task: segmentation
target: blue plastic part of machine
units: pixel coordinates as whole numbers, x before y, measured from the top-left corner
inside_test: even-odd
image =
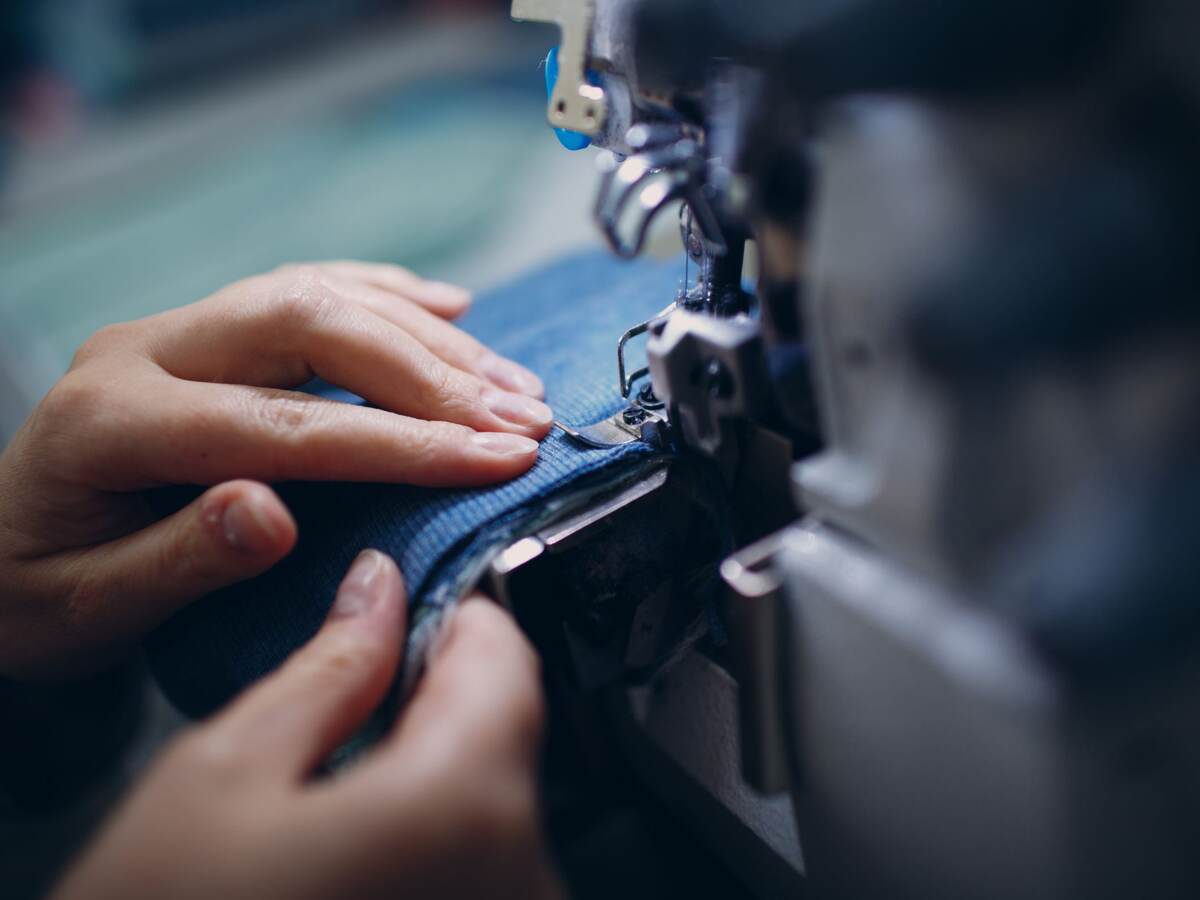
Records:
[[[591,139],[586,135],[566,129],[553,128],[555,135],[564,148],[571,151],[583,150],[591,145]],[[554,89],[558,79],[558,47],[552,47],[545,60],[545,77],[547,96],[548,100],[552,98]],[[589,80],[594,81],[594,77],[589,72]]]

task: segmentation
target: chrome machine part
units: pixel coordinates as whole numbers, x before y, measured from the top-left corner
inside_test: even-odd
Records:
[[[665,418],[660,412],[648,409],[638,404],[633,404],[609,418],[587,426],[574,427],[558,421],[553,424],[570,438],[584,446],[601,449],[619,446],[641,440],[651,443],[660,441],[655,429],[665,424]]]
[[[646,593],[628,627],[611,636],[604,598],[581,619],[563,611],[567,580],[581,578],[576,554],[588,546],[631,547],[623,540],[639,540],[630,523],[651,520],[661,534],[681,533],[695,517],[689,482],[662,465],[556,522],[517,540],[495,557],[482,587],[511,610],[547,656],[547,672],[560,695],[563,679],[571,685],[570,702],[575,709],[600,702],[623,760],[677,812],[688,818],[714,854],[763,896],[791,895],[802,887],[805,864],[792,805],[785,792],[762,793],[743,778],[739,759],[752,768],[746,748],[759,747],[771,754],[760,769],[762,787],[779,788],[780,743],[771,727],[747,718],[741,675],[688,642],[662,659],[661,649],[671,646],[671,602],[652,582],[681,563],[674,556],[655,559],[655,578],[635,578],[635,589]],[[780,608],[773,593],[759,590],[770,576],[748,550],[723,568],[732,590],[746,594],[733,618],[738,624],[731,638],[737,660],[749,654],[765,674],[773,658],[758,658]],[[547,632],[565,640],[565,653],[556,653]]]
[[[565,639],[566,647],[556,657],[572,674],[572,681],[586,691],[596,691],[611,684],[643,681],[682,646],[688,645],[699,609],[679,615],[675,603],[696,571],[709,569],[722,552],[716,535],[706,535],[694,546],[687,546],[678,539],[707,514],[691,493],[692,481],[661,461],[631,480],[589,498],[584,506],[569,511],[530,534],[521,537],[495,557],[484,587],[511,610],[532,633],[546,636],[544,652],[558,652],[548,647]],[[622,589],[605,592],[583,574],[613,558],[638,561],[642,577],[627,577],[618,566],[592,575],[611,578]]]
[[[607,419],[589,425],[576,427],[557,421],[553,423],[576,442],[588,447],[603,448],[618,446],[638,440],[660,444],[664,442],[662,431],[667,423],[663,404],[653,392],[651,385],[645,384],[627,407]],[[626,348],[630,340],[649,331],[656,322],[665,321],[676,305],[672,304],[656,316],[627,330],[619,339],[617,345],[618,384],[621,398],[630,400],[634,385],[650,372],[647,366],[629,373],[627,369]]]
[[[722,228],[705,189],[708,168],[702,145],[678,124],[639,125],[630,129],[625,140],[636,153],[625,158],[609,151],[600,161],[601,178],[594,210],[594,216],[612,251],[621,258],[633,258],[641,253],[651,224],[661,211],[681,202],[692,212],[698,224],[701,237],[714,254],[728,252]]]
[[[583,511],[570,515],[532,535],[521,538],[493,558],[485,583],[491,595],[507,608],[513,609],[513,596],[510,581],[514,574],[546,552],[555,552],[587,536],[588,529],[606,526],[617,513],[630,507],[644,498],[662,490],[667,482],[667,468],[659,467],[633,484],[619,489],[612,495]]]
[[[741,771],[747,783],[762,794],[784,793],[790,783],[788,704],[783,694],[790,684],[789,648],[786,642],[786,606],[784,573],[781,564],[781,552],[788,532],[778,532],[724,559],[719,570],[727,588],[724,615],[731,646],[731,667],[738,684]]]
[[[593,28],[596,16],[596,0],[513,0],[511,10],[513,19],[554,24],[561,28],[562,41],[558,54],[559,77],[548,105],[548,120],[552,126],[595,137],[603,131],[608,115],[608,100],[603,86],[592,84],[587,75]]]
[[[668,415],[686,445],[714,457],[727,448],[733,439],[732,424],[736,421],[752,421],[762,418],[770,405],[770,383],[758,323],[747,317],[719,318],[709,315],[679,311],[651,327],[647,355],[655,393],[666,405]]]
[[[656,120],[665,108],[661,98],[643,95],[640,89],[629,34],[635,0],[513,0],[511,12],[514,19],[555,24],[561,28],[562,42],[558,52],[559,79],[547,107],[547,118],[551,126],[586,135],[593,145],[626,155],[635,151],[625,142],[628,131],[646,117]]]

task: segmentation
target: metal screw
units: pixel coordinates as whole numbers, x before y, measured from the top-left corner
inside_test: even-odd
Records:
[[[704,371],[705,377],[704,383],[707,391],[713,397],[724,399],[729,397],[733,394],[734,386],[732,377],[726,368],[716,359],[711,359],[706,366]]]
[[[642,387],[637,396],[637,401],[640,406],[645,409],[661,409],[664,403],[655,395],[652,384],[647,384]]]
[[[623,411],[622,418],[625,424],[633,426],[639,425],[646,420],[647,414],[645,410],[640,407],[631,407]]]

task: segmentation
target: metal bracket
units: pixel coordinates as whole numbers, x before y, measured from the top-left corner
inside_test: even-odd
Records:
[[[590,83],[587,77],[587,65],[591,36],[595,18],[595,0],[513,0],[511,7],[512,19],[559,25],[563,39],[558,54],[559,76],[548,105],[548,120],[552,126],[581,133],[594,138],[601,133],[608,115],[608,99],[604,88]]]
[[[514,610],[511,585],[514,575],[520,570],[536,562],[543,554],[558,552],[586,539],[598,527],[626,508],[662,490],[667,483],[668,470],[665,465],[655,469],[636,482],[622,488],[612,496],[601,499],[593,505],[574,513],[534,534],[519,539],[494,557],[483,583],[493,597],[510,611]]]
[[[702,146],[697,140],[686,136],[681,128],[670,126],[653,129],[639,124],[630,129],[626,141],[638,152],[625,158],[609,152],[600,156],[601,181],[594,206],[593,215],[612,251],[621,258],[634,258],[642,252],[651,224],[660,212],[678,201],[683,201],[693,213],[702,238],[714,254],[721,255],[729,250],[719,220],[704,190],[705,159]]]
[[[650,370],[648,366],[637,369],[628,375],[625,358],[625,348],[629,340],[647,332],[657,322],[664,319],[675,310],[677,304],[673,302],[656,315],[649,319],[629,329],[619,338],[617,346],[618,374],[621,395],[624,399],[629,397],[634,383],[640,378],[648,374]]]
[[[723,318],[679,310],[669,317],[662,329],[653,329],[646,350],[655,392],[664,403],[685,444],[715,458],[731,437],[729,423],[739,421],[761,421],[770,404],[771,384],[759,322],[745,316]]]

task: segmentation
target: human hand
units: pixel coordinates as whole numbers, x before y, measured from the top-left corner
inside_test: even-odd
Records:
[[[148,897],[283,900],[410,895],[428,900],[476,896],[544,899],[560,893],[540,832],[535,772],[543,714],[536,655],[506,613],[480,597],[466,601],[454,614],[412,699],[390,735],[360,762],[336,777],[313,780],[313,769],[358,727],[383,698],[398,667],[405,616],[402,581],[392,560],[368,550],[352,566],[323,630],[276,672],[249,690],[208,724],[197,726],[168,749],[55,893],[56,900]]]
[[[552,418],[535,375],[491,352],[447,321],[470,303],[465,291],[423,281],[398,267],[341,262],[289,267],[235,284],[200,302],[139,321],[103,329],[82,347],[70,368],[0,455],[0,677],[59,680],[101,667],[186,603],[227,584],[260,574],[288,553],[296,541],[296,526],[280,499],[263,482],[290,480],[355,480],[437,485],[479,485],[513,477],[531,466]],[[142,491],[166,484],[217,485],[181,512],[156,523]],[[292,391],[316,374],[359,394],[379,409],[342,404]]]

